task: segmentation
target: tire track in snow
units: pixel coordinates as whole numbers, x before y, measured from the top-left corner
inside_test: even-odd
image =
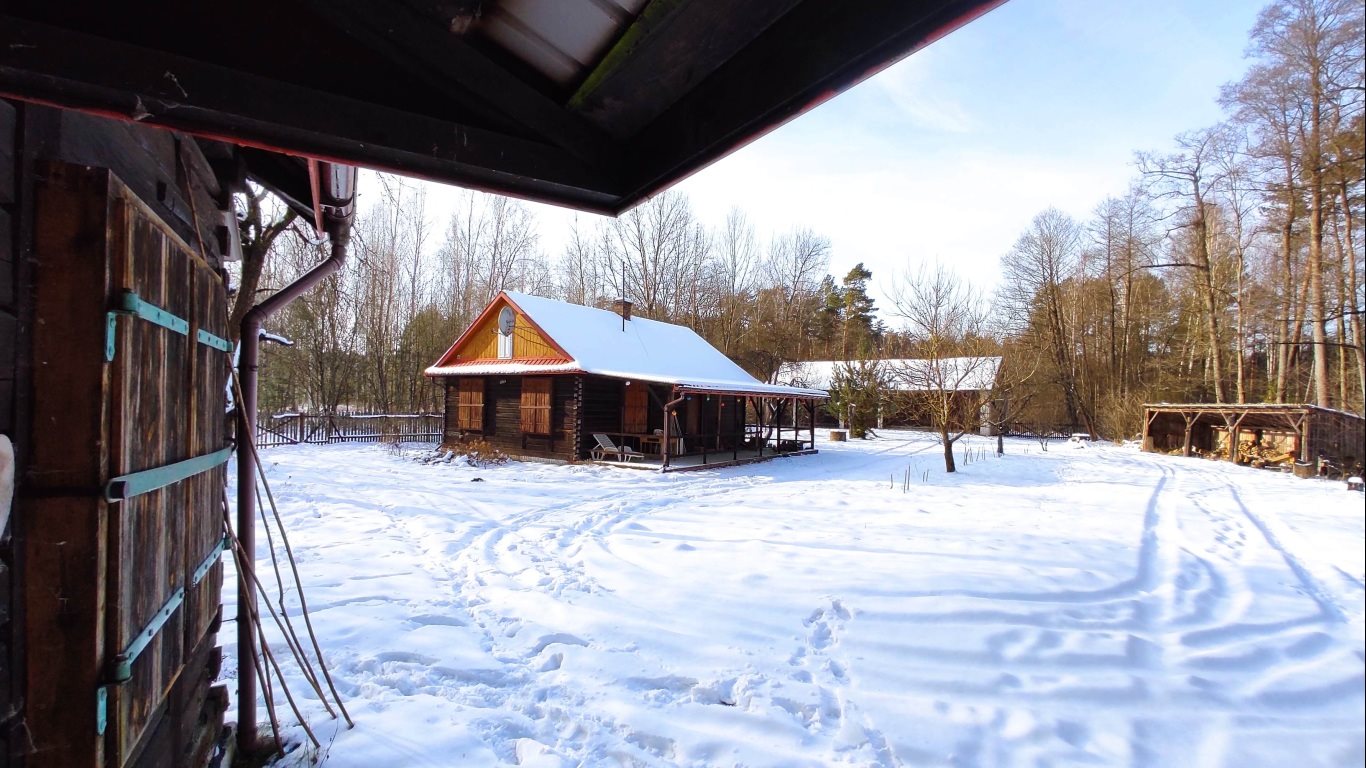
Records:
[[[1341,604],[1347,600],[1327,586],[1328,580],[1318,576],[1309,560],[1298,555],[1295,547],[1287,544],[1294,536],[1278,520],[1255,513],[1244,503],[1236,487],[1231,483],[1223,480],[1223,485],[1238,508],[1262,534],[1273,549],[1277,551],[1290,569],[1300,581],[1308,596],[1318,604],[1325,617],[1337,623],[1347,622],[1347,613]]]

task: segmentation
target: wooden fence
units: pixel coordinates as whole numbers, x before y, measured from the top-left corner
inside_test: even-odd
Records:
[[[442,414],[388,415],[282,414],[258,419],[256,443],[259,448],[287,445],[350,442],[438,442],[442,436]]]

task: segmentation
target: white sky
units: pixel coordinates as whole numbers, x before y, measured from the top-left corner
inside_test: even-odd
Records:
[[[1122,194],[1134,176],[1134,151],[1169,149],[1173,135],[1217,122],[1223,116],[1216,102],[1220,86],[1244,73],[1247,33],[1265,0],[1010,0],[1005,5],[678,184],[701,220],[715,228],[734,206],[746,211],[761,240],[799,226],[809,227],[833,240],[832,274],[838,278],[860,261],[874,272],[874,288],[910,266],[938,259],[987,292],[996,285],[999,261],[1036,214],[1051,205],[1084,219],[1105,196]],[[575,215],[588,227],[597,216],[529,203],[538,219],[541,248],[552,259],[561,253]],[[432,183],[429,190],[429,214],[443,221],[454,190]]]

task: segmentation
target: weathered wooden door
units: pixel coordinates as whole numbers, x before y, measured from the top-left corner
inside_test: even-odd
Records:
[[[222,713],[199,724],[200,715],[215,708],[209,689],[220,659],[213,630],[220,604],[226,443],[224,405],[228,352],[224,290],[218,273],[105,170],[53,165],[39,188],[37,222],[41,271],[37,282],[35,476],[54,491],[28,538],[29,578],[29,722],[36,738],[36,764],[72,766],[193,765],[209,747]],[[66,397],[43,397],[64,387]]]

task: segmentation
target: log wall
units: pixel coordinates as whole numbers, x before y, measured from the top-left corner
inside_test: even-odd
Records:
[[[581,441],[579,420],[582,376],[552,376],[551,430],[549,435],[525,435],[521,429],[521,376],[480,377],[485,381],[484,397],[485,409],[483,434],[461,431],[458,426],[459,377],[445,377],[446,390],[443,443],[456,444],[465,439],[482,439],[507,455],[567,461],[575,461],[582,457],[576,448]]]

